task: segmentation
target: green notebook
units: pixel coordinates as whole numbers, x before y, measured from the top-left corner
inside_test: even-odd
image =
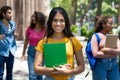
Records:
[[[67,63],[66,51],[66,47],[65,43],[47,43],[43,45],[44,53],[44,62],[46,66],[46,67],[50,67],[62,65]]]

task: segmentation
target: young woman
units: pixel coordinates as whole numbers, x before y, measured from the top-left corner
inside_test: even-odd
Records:
[[[69,77],[72,77],[72,75],[80,73],[84,71],[85,66],[83,57],[82,48],[83,47],[80,43],[79,40],[76,39],[73,35],[70,29],[70,24],[67,13],[66,12],[63,8],[59,7],[56,7],[52,9],[49,15],[48,22],[47,21],[47,26],[46,37],[42,39],[38,44],[36,48],[36,55],[34,65],[35,72],[38,74],[46,75],[45,80],[70,80],[70,79],[72,80],[73,79]],[[61,65],[57,67],[51,68],[41,66],[44,58],[43,56],[44,54],[43,48],[43,44],[46,43],[46,38],[47,38],[48,43],[53,43],[62,42],[66,43],[66,50],[67,60],[67,64]],[[75,58],[77,62],[77,67],[74,67],[74,56],[75,54]],[[70,38],[72,39],[73,45],[74,46],[72,48],[72,42],[71,44]],[[74,50],[73,52],[73,48],[74,47]]]
[[[22,55],[21,60],[24,60],[26,55],[25,53],[28,45],[29,44],[28,50],[27,53],[28,57],[27,58],[28,62],[29,76],[29,80],[42,80],[42,76],[38,75],[37,76],[34,72],[34,61],[36,50],[35,52],[35,47],[40,39],[42,39],[45,33],[45,20],[46,22],[44,14],[40,12],[37,12],[35,11],[31,18],[32,20],[31,21],[30,28],[29,26],[26,32],[26,35],[24,44],[23,51]]]
[[[120,44],[118,39],[118,43],[116,44],[119,44],[115,46],[118,48],[114,49],[110,48],[106,48],[104,47],[105,45],[106,38],[106,34],[110,34],[111,30],[112,32],[113,25],[112,27],[113,23],[112,17],[106,16],[102,17],[98,16],[95,19],[95,31],[99,36],[100,37],[100,41],[99,46],[95,35],[92,36],[92,51],[93,55],[96,59],[96,63],[94,69],[93,67],[92,74],[93,80],[120,80],[119,69],[118,70],[118,65],[116,57],[116,55],[119,55],[120,53]]]

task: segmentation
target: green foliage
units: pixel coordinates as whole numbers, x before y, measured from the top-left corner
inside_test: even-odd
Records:
[[[79,19],[84,13],[85,15],[85,11],[87,4],[88,6],[88,1],[90,0],[78,0],[77,5],[77,11],[76,15]]]
[[[81,36],[86,36],[84,37],[88,38],[94,33],[94,29],[93,28],[90,32],[88,29],[89,23],[87,23],[83,25],[81,29]]]
[[[119,0],[103,0],[102,5],[102,10],[101,8],[102,11],[101,16],[107,16],[105,15],[110,16],[112,16],[117,17],[118,15],[118,11],[116,7],[114,8],[113,6],[112,8],[113,2],[115,6],[120,4],[118,4],[119,2]],[[70,11],[71,7],[71,1],[73,0],[50,0],[50,2],[51,8],[59,6],[63,7],[67,12],[70,18],[71,17],[73,16],[70,16],[71,10]],[[86,7],[89,3],[89,0],[77,0],[77,10],[76,17],[77,15],[77,20],[81,20],[80,19],[84,14],[86,14],[85,11]],[[96,17],[97,5],[97,0],[94,0],[94,1],[91,6],[89,12],[88,10],[89,18],[92,20],[94,20],[95,15]],[[90,24],[86,23],[81,27],[81,35],[83,36],[90,37],[92,33],[93,34],[94,33],[94,29],[90,31],[88,31],[88,27],[89,25]],[[77,26],[76,25],[72,25],[71,28],[71,30],[75,33],[77,33]],[[87,20],[84,21],[87,22]]]
[[[71,30],[73,33],[77,33],[77,25],[71,25]]]
[[[117,17],[118,11],[117,9],[112,7],[113,6],[109,4],[111,3],[112,4],[109,0],[106,0],[102,2],[102,10],[101,8],[102,11],[101,16],[113,16]],[[93,8],[93,12],[89,15],[94,16],[95,16],[97,9],[96,7],[94,10]]]
[[[102,5],[103,5],[102,8],[102,15],[104,16],[108,15],[106,16],[117,16],[117,12],[118,14],[117,9],[111,7],[111,5],[109,5],[105,2],[103,2]]]
[[[101,15],[103,16],[107,16],[105,15],[109,16],[113,16],[117,17],[118,13],[118,12],[117,8],[113,7],[112,6],[113,2],[115,7],[117,5],[118,5],[119,0],[111,0],[113,1],[107,0],[103,0],[102,5],[102,10],[101,8],[102,12]],[[84,11],[86,8],[86,4],[87,6],[89,1],[84,1],[78,0],[78,4],[77,13],[77,17],[80,18],[84,13],[85,15]],[[90,13],[88,12],[90,16],[90,18],[92,18],[96,15],[97,7],[97,0],[95,0],[91,6],[90,9],[91,12]]]
[[[63,7],[67,12],[69,16],[70,14],[71,4],[71,0],[50,0],[50,4],[51,8],[56,7]]]
[[[102,5],[102,11],[101,15],[103,16],[108,15],[109,16],[113,16],[117,17],[118,14],[117,9],[118,8],[113,8],[112,5],[114,1],[114,5],[118,5],[119,0],[110,0],[112,1],[108,0],[103,0]],[[73,0],[50,0],[50,4],[51,8],[59,6],[63,7],[67,12],[70,18],[71,17],[73,16],[70,16],[71,10],[71,1]],[[77,18],[81,18],[83,14],[86,14],[85,11],[87,4],[88,6],[89,0],[77,0],[77,13],[76,14]],[[90,8],[90,12],[88,12],[91,19],[95,17],[97,9],[96,10],[97,6],[97,0],[94,0],[94,1]]]
[[[90,30],[86,36],[88,38],[90,38],[95,31],[93,28],[91,31]]]
[[[89,23],[85,23],[81,28],[81,36],[86,36],[84,37],[88,38],[94,33],[94,29],[93,29],[90,31],[88,31],[88,29]],[[78,29],[77,31],[77,25],[71,25],[71,30],[73,33],[77,33]]]
[[[89,24],[87,23],[85,24],[81,27],[81,36],[87,36],[88,32],[88,28]]]

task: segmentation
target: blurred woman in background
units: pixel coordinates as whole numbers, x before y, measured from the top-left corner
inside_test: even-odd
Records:
[[[26,31],[26,35],[24,44],[23,51],[22,55],[21,60],[25,60],[26,53],[25,55],[26,51],[28,44],[29,44],[28,50],[27,53],[28,56],[27,57],[28,62],[29,76],[29,80],[42,80],[42,76],[40,75],[36,75],[34,72],[34,60],[36,51],[35,50],[35,46],[37,45],[38,41],[42,39],[45,33],[45,29],[46,31],[45,26],[46,18],[44,14],[40,12],[35,11],[31,18],[31,23],[27,30]]]

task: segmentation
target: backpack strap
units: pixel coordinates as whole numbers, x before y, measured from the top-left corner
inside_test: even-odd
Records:
[[[98,33],[95,33],[95,35],[97,39],[98,44],[98,46],[100,42],[100,38],[98,34]]]
[[[70,41],[72,45],[73,49],[73,53],[75,53],[74,45],[73,44],[72,37],[70,37]]]

